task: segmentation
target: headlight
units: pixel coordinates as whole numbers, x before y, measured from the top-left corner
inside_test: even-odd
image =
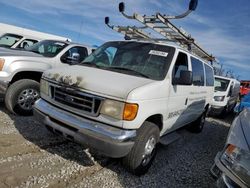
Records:
[[[250,185],[250,152],[248,151],[243,150],[233,145],[228,145],[221,158],[222,163],[230,170],[236,175],[244,182],[248,185]]]
[[[123,120],[131,121],[134,120],[137,114],[138,110],[138,106],[137,104],[125,103],[113,100],[106,99],[103,104],[101,110],[101,114],[107,115],[116,119]]]
[[[49,95],[49,86],[48,81],[47,81],[43,79],[41,79],[40,84],[40,92],[45,95]]]
[[[5,61],[5,59],[1,58],[0,59],[0,71],[2,71]]]
[[[214,96],[214,100],[217,101],[224,101],[225,96]]]

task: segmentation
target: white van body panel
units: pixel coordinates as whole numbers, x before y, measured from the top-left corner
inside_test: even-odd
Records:
[[[21,36],[22,38],[16,42],[16,43],[11,46],[12,49],[18,48],[18,47],[23,41],[28,40],[40,41],[43,40],[53,40],[70,41],[71,43],[71,39],[69,38],[56,35],[42,32],[37,31],[20,27],[15,26],[3,23],[0,23],[0,36],[4,35],[5,34],[15,34]],[[1,49],[0,51],[5,51],[5,49],[1,47],[0,49]]]
[[[0,23],[0,36],[4,35],[2,34],[10,33],[20,35],[24,37],[25,38],[29,39],[46,40],[61,40],[65,41],[67,40],[72,41],[69,38],[56,35],[42,32],[37,31],[20,27],[15,26],[3,23]]]

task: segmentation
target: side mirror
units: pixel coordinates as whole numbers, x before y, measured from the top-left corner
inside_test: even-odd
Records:
[[[80,59],[80,54],[75,52],[73,53],[72,54],[72,55],[65,58],[65,62],[72,65],[75,64],[79,63]]]
[[[183,71],[183,69],[180,73],[180,78],[174,79],[173,80],[173,85],[192,85],[193,75],[192,77],[192,72],[190,71]]]
[[[191,0],[189,4],[189,10],[194,11],[196,10],[198,4],[198,0]]]
[[[233,88],[234,87],[230,86],[229,93],[228,92],[228,97],[231,97],[233,93]]]

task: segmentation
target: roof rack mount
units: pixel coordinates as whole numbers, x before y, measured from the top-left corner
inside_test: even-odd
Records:
[[[198,4],[198,0],[191,0],[189,5],[189,9],[184,13],[180,15],[174,16],[168,16],[157,13],[151,16],[142,15],[135,13],[133,15],[129,15],[125,13],[125,5],[122,1],[119,5],[119,10],[124,17],[128,19],[132,19],[137,21],[144,25],[143,27],[131,26],[118,26],[110,25],[109,17],[105,17],[105,24],[112,29],[117,32],[124,34],[126,40],[136,39],[137,40],[163,41],[173,42],[182,47],[187,49],[196,55],[202,58],[212,62],[216,61],[215,56],[211,55],[200,46],[190,35],[181,28],[176,27],[173,23],[170,22],[171,19],[180,19],[185,17],[195,10]],[[164,38],[156,38],[148,32],[144,30],[150,29],[161,35]]]

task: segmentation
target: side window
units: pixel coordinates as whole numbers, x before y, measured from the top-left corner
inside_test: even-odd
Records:
[[[22,49],[26,49],[31,46],[38,42],[37,40],[27,39],[23,40],[17,47],[17,48]]]
[[[214,76],[213,69],[207,65],[205,64],[206,79],[206,86],[214,86]]]
[[[88,52],[86,48],[84,47],[72,47],[74,48],[70,48],[62,57],[61,60],[63,63],[74,64],[80,63],[82,61],[88,56]]]
[[[173,71],[173,81],[176,80],[178,80],[180,77],[180,72],[183,71],[187,71],[188,69],[188,58],[186,54],[185,53],[179,52],[175,65]]]
[[[197,59],[192,57],[191,60],[192,67],[193,77],[193,85],[198,86],[204,86],[204,74],[203,63]]]

